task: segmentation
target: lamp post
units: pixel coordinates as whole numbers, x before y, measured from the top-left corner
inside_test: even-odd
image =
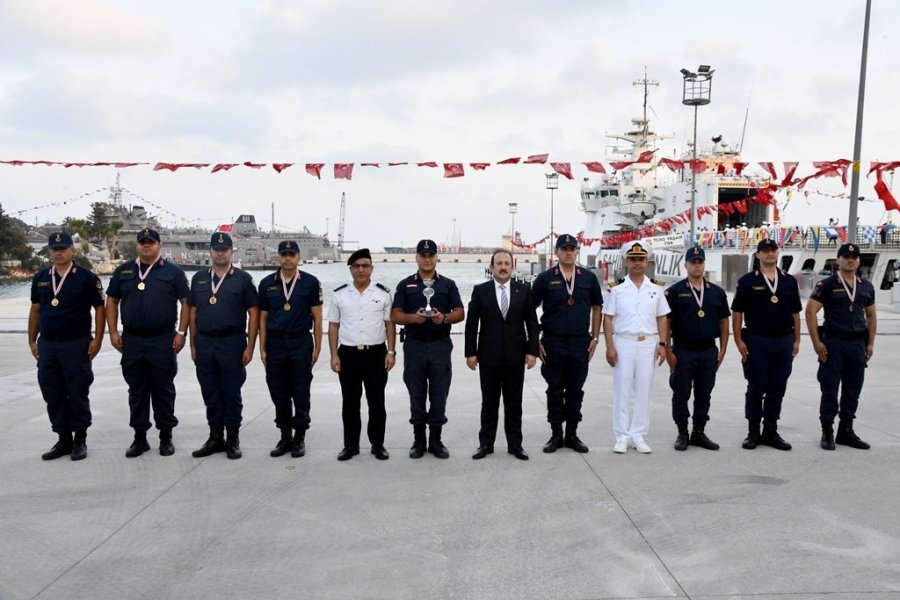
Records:
[[[558,182],[559,174],[554,172],[555,173],[546,174],[546,187],[550,192],[551,201],[550,222],[549,250],[548,255],[548,264],[552,264],[552,258],[554,243],[554,190],[558,188]]]
[[[700,65],[695,73],[684,68],[680,71],[684,78],[683,89],[683,105],[694,106],[693,143],[693,159],[691,169],[691,227],[690,232],[692,245],[695,241],[696,225],[696,175],[693,164],[697,159],[698,154],[697,141],[697,119],[699,106],[709,104],[711,100],[711,82],[714,71],[709,65]]]
[[[515,215],[518,211],[518,203],[511,202],[508,203],[509,207],[509,211],[511,215],[511,233],[510,231],[511,248],[515,243]]]

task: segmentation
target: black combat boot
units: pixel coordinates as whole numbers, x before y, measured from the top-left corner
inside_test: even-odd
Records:
[[[208,440],[198,449],[192,452],[192,456],[196,458],[200,458],[209,456],[215,453],[224,452],[225,450],[224,439],[224,428],[218,427],[210,427],[210,432]]]
[[[750,450],[755,449],[760,442],[760,419],[748,419],[748,434],[742,444],[742,448]]]
[[[240,448],[239,431],[239,427],[228,427],[226,430],[225,451],[229,459],[240,459],[242,456],[242,452]]]
[[[426,449],[425,424],[413,424],[414,432],[414,441],[409,451],[409,457],[413,459],[418,459],[424,456]]]
[[[305,438],[306,428],[295,430],[293,439],[291,443],[291,456],[294,458],[304,457],[306,452],[305,445]]]
[[[562,426],[560,423],[551,423],[551,436],[543,447],[543,453],[552,453],[564,446],[564,436]]]
[[[125,456],[129,458],[135,458],[150,450],[150,446],[147,439],[147,430],[135,429],[133,442],[130,447],[126,451]]]
[[[687,421],[677,421],[676,424],[678,429],[678,433],[674,445],[674,449],[678,451],[685,451],[689,445],[690,437],[688,432]]]
[[[270,452],[270,457],[279,457],[284,455],[290,451],[292,446],[292,429],[288,427],[289,428],[281,428],[281,437],[274,447]]]
[[[58,441],[51,449],[43,454],[41,458],[44,460],[53,460],[64,456],[71,455],[73,446],[72,434],[69,430],[64,432],[58,432]]]
[[[791,445],[781,438],[777,430],[777,421],[771,420],[766,420],[763,426],[763,430],[759,442],[760,444],[767,445],[779,450],[788,451],[792,449]]]
[[[172,429],[169,428],[165,429],[161,429],[159,435],[159,454],[162,456],[170,456],[174,454],[175,450],[173,440]]]
[[[695,423],[689,442],[692,446],[698,446],[708,450],[717,450],[721,447],[709,438],[705,433],[705,426]]]
[[[822,435],[820,445],[822,449],[832,451],[836,449],[835,442],[834,431],[832,422],[827,422],[821,421]]]
[[[836,444],[845,445],[858,449],[870,449],[870,445],[859,438],[855,433],[853,429],[853,419],[841,417],[839,421],[838,430],[834,440]]]
[[[441,440],[442,430],[442,426],[438,425],[432,425],[430,428],[430,433],[428,447],[428,452],[432,453],[436,458],[443,459],[449,458],[450,454],[448,449],[443,444]]]
[[[72,451],[71,454],[71,460],[76,461],[85,459],[87,457],[86,434],[86,429],[79,429],[74,432]]]
[[[590,449],[577,437],[577,422],[567,422],[564,439],[564,446],[573,450],[579,453],[587,453]]]

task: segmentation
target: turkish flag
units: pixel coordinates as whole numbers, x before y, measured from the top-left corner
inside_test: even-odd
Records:
[[[444,178],[464,177],[464,167],[462,163],[443,163],[444,171]]]
[[[217,229],[218,232],[229,233],[233,232],[233,225],[234,224],[230,223],[228,224],[224,224],[220,225]]]
[[[584,162],[582,163],[587,169],[590,172],[605,174],[606,170],[602,163],[597,161],[592,161],[590,162]]]
[[[758,164],[766,171],[771,175],[772,180],[776,180],[778,178],[775,170],[774,163],[770,162],[759,162]]]
[[[532,155],[528,156],[524,163],[525,164],[545,164],[548,159],[549,154],[542,154],[538,155]]]
[[[874,171],[884,171],[882,170],[892,171],[899,167],[900,167],[900,161],[892,161],[890,162],[874,162],[870,163],[870,169],[867,175],[869,175]]]
[[[469,163],[470,166],[475,170],[485,170],[489,165],[490,167],[490,163]]]
[[[641,163],[645,162],[649,162],[652,160],[653,156],[658,150],[648,150],[641,153],[635,162]]]
[[[272,166],[275,171],[276,169],[276,172],[280,173],[284,170],[292,166],[293,166],[294,163],[273,163]]]
[[[380,164],[378,163],[373,163],[369,162],[367,163],[361,163],[361,166],[366,167],[371,167],[380,168]]]
[[[572,181],[573,177],[571,171],[571,164],[567,162],[551,162],[550,165],[553,170],[559,174]]]
[[[249,161],[246,161],[242,164],[253,169],[259,169],[264,166],[265,166],[265,163],[253,163]]]
[[[334,179],[343,179],[352,180],[352,173],[354,165],[353,163],[335,163],[333,168],[334,174]]]
[[[319,179],[321,179],[321,170],[325,164],[321,163],[307,163],[305,166],[305,171],[311,175],[315,176]]]
[[[219,171],[226,171],[238,165],[235,163],[221,163],[213,166],[211,173],[215,173]]]
[[[676,172],[684,169],[684,163],[681,161],[672,159],[664,158],[659,159],[659,164],[663,165],[670,169],[671,171]]]
[[[419,162],[415,164],[420,167],[428,167],[435,168],[439,165],[434,161],[427,161],[425,162]]]
[[[796,170],[799,163],[797,162],[784,162],[785,175],[780,185],[783,187],[789,186],[793,184],[792,178]]]
[[[388,162],[388,166],[390,167],[397,166],[401,166],[408,165],[408,162]]]
[[[743,162],[734,162],[733,165],[736,175],[741,176],[743,169],[747,167],[749,163]]]
[[[900,205],[887,187],[883,180],[882,174],[881,170],[877,170],[877,181],[874,186],[874,189],[877,195],[882,201],[887,211],[894,210],[900,211]]]
[[[687,162],[690,166],[693,174],[697,174],[701,173],[706,170],[707,165],[705,160],[700,159],[692,160]]]
[[[518,157],[512,157],[514,158],[510,158],[499,161],[497,164],[518,164],[522,158]]]

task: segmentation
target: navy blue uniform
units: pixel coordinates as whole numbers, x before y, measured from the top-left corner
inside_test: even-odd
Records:
[[[752,271],[739,279],[731,307],[733,312],[742,313],[745,327],[741,336],[748,349],[748,357],[743,363],[744,376],[748,383],[745,399],[745,415],[747,419],[757,422],[764,417],[767,422],[777,421],[780,416],[782,402],[788,379],[792,371],[794,335],[794,315],[799,313],[802,309],[797,282],[795,278],[779,269],[776,292],[777,302],[772,302],[772,294],[761,271]]]
[[[266,380],[275,409],[275,424],[281,429],[307,430],[310,423],[310,388],[313,375],[311,358],[314,344],[311,332],[313,325],[312,308],[323,304],[321,285],[317,277],[297,270],[297,282],[289,300],[290,310],[284,308],[288,301],[284,295],[283,282],[290,289],[293,280],[282,282],[280,270],[265,277],[259,285],[259,309],[267,313],[266,332]]]
[[[592,308],[603,304],[602,289],[595,275],[589,271],[576,267],[572,306],[568,302],[569,296],[564,277],[557,266],[540,274],[533,282],[532,293],[535,307],[543,306],[541,321],[541,341],[545,354],[541,372],[548,385],[547,398],[548,422],[557,426],[564,422],[576,424],[582,419],[581,408],[584,394],[583,386],[588,374],[588,352],[591,339],[590,331]]]
[[[691,291],[688,278],[674,284],[664,292],[670,308],[669,321],[674,354],[677,360],[675,368],[669,379],[672,392],[672,419],[680,426],[686,426],[691,414],[689,404],[692,388],[694,396],[694,411],[693,420],[695,429],[701,431],[708,420],[711,394],[715,384],[718,356],[717,342],[721,335],[720,321],[730,316],[726,294],[722,288],[704,280],[704,290],[702,307],[696,303],[700,293]],[[701,309],[704,314],[699,316]]]
[[[404,380],[410,396],[411,424],[418,425],[441,426],[446,423],[446,404],[452,377],[451,353],[453,346],[450,338],[451,324],[436,325],[429,318],[425,323],[405,325],[404,360]],[[404,313],[413,314],[426,306],[426,299],[423,293],[425,286],[417,273],[402,280],[397,287],[392,307],[402,309]],[[453,309],[464,307],[457,286],[453,280],[435,273],[433,287],[435,293],[430,303],[433,308],[448,316]],[[431,405],[427,407],[429,396]]]
[[[196,338],[194,342],[196,353],[195,367],[206,409],[208,423],[211,428],[236,428],[240,426],[242,417],[242,403],[241,388],[246,379],[246,370],[242,363],[242,356],[247,346],[247,310],[258,305],[258,295],[250,274],[232,266],[217,291],[215,305],[208,302],[212,296],[211,283],[219,284],[220,279],[209,269],[198,272],[193,276],[188,300],[191,307],[196,307]]]
[[[852,302],[836,274],[817,283],[809,298],[822,303],[824,311],[824,323],[819,329],[819,337],[827,349],[827,360],[819,363],[817,375],[821,390],[820,419],[823,423],[833,423],[835,417],[839,414],[842,420],[855,418],[860,393],[863,385],[866,366],[866,347],[869,335],[865,309],[875,304],[875,290],[871,282],[856,278],[856,293]],[[840,386],[840,402],[837,394]]]
[[[104,295],[101,283],[95,274],[88,270],[73,264],[56,298],[59,302],[55,307],[51,303],[54,298],[50,272],[56,267],[39,271],[32,280],[31,303],[39,306],[38,381],[45,401],[53,432],[64,434],[87,429],[91,424],[92,418],[89,400],[89,389],[94,379],[88,349],[91,340],[92,322],[91,308],[103,307]]]
[[[119,300],[119,309],[123,330],[121,369],[129,389],[130,426],[138,431],[147,431],[151,428],[150,415],[151,403],[156,427],[161,430],[171,430],[179,423],[174,413],[176,392],[173,380],[177,373],[177,359],[172,347],[179,301],[187,299],[189,292],[186,276],[181,267],[164,259],[159,259],[151,266],[140,264],[145,275],[143,291],[137,287],[141,281],[136,263],[132,261],[120,265],[112,274],[107,290],[107,296]]]

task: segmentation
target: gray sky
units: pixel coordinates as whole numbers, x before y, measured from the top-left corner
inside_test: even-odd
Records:
[[[509,202],[520,203],[515,226],[529,242],[549,232],[550,202],[543,175],[550,169],[539,165],[493,166],[458,179],[443,179],[443,169],[400,167],[362,168],[357,163],[398,161],[495,162],[511,156],[550,153],[550,160],[573,162],[574,181],[561,180],[554,200],[556,231],[576,233],[584,225],[577,191],[586,171],[578,162],[605,159],[606,133],[625,131],[641,109],[641,90],[631,84],[647,71],[660,85],[650,93],[654,129],[675,135],[661,146],[666,156],[683,149],[692,132],[692,110],[681,105],[681,68],[709,64],[715,68],[711,105],[699,109],[699,138],[722,134],[736,145],[749,101],[749,119],[743,152],[746,161],[801,162],[796,176],[812,173],[810,161],[851,158],[865,0],[643,1],[572,0],[553,3],[525,0],[435,2],[419,0],[200,1],[0,0],[0,160],[299,163],[282,173],[264,170],[153,172],[148,165],[122,170],[122,186],[183,219],[210,227],[250,211],[268,229],[273,201],[279,229],[304,227],[336,237],[341,191],[348,195],[345,238],[373,248],[412,243],[423,236],[449,242],[454,226],[464,244],[494,245],[510,227]],[[874,0],[862,160],[897,160],[900,2]],[[8,212],[65,200],[111,184],[116,174],[113,168],[0,167],[0,201]],[[793,201],[784,214],[786,223],[823,223],[832,215],[846,222],[847,201],[813,193]],[[94,196],[65,206],[21,214],[30,223],[86,215]],[[304,172],[304,162],[357,162],[352,181],[334,180],[327,164],[320,182]],[[861,222],[878,224],[884,217],[881,201],[861,203]],[[833,182],[813,182],[808,189],[839,193]],[[873,179],[863,180],[860,194],[871,199]],[[183,221],[162,214],[169,225]]]

